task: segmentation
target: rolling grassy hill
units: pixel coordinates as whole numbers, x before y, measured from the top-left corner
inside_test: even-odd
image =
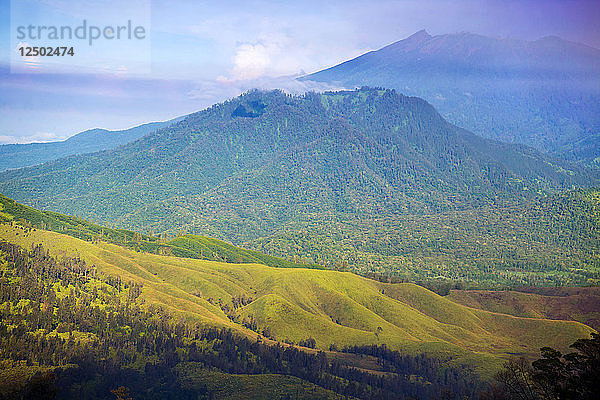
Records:
[[[518,316],[559,320],[569,320],[578,321],[596,329],[600,329],[600,287],[580,287],[578,288],[522,288],[518,291],[492,291],[466,290],[452,290],[447,298],[457,303],[472,307],[490,311]]]
[[[97,268],[100,273],[119,277],[123,281],[143,285],[142,296],[147,303],[161,306],[189,320],[212,326],[227,327],[251,337],[257,337],[257,331],[276,340],[296,343],[310,337],[315,339],[317,348],[328,349],[332,344],[338,347],[366,344],[385,344],[391,348],[414,354],[423,352],[437,357],[452,358],[454,363],[474,364],[480,373],[488,374],[498,366],[502,358],[514,354],[533,355],[543,345],[564,349],[577,338],[586,337],[593,330],[581,323],[517,317],[464,307],[414,284],[387,284],[374,281],[350,273],[300,268],[277,268],[256,264],[235,264],[141,253],[105,242],[92,243],[59,233],[0,223],[0,238],[25,248],[40,243],[56,257],[76,257]]]

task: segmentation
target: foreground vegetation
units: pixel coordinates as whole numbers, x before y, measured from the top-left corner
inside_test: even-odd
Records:
[[[260,335],[282,342],[297,343],[313,338],[317,349],[327,350],[332,346],[339,348],[357,345],[386,345],[391,349],[414,355],[424,353],[437,358],[452,358],[452,365],[473,364],[478,372],[489,375],[501,364],[502,358],[514,353],[533,355],[542,344],[564,349],[574,340],[589,334],[591,328],[575,322],[521,318],[472,309],[455,303],[413,284],[391,284],[366,279],[351,273],[300,268],[275,268],[257,264],[235,264],[158,255],[134,251],[105,242],[88,242],[58,233],[0,223],[0,238],[24,248],[42,244],[55,257],[80,258],[103,273],[143,286],[142,295],[146,302],[167,309],[189,320],[209,326],[230,328],[255,339]]]
[[[560,351],[547,347],[541,349],[542,357],[530,364],[522,358],[510,360],[496,376],[497,383],[484,393],[481,397],[486,400],[591,400],[596,399],[600,390],[600,336],[596,333],[589,339],[579,339],[570,346],[576,351],[563,355]]]
[[[31,398],[58,395],[64,398],[105,398],[111,390],[122,398],[242,398],[241,389],[247,398],[299,398],[337,398],[341,396],[364,398],[474,398],[505,359],[517,355],[532,359],[540,346],[549,345],[563,351],[576,339],[588,337],[593,330],[577,322],[524,318],[466,307],[413,284],[375,281],[346,272],[301,268],[279,268],[241,262],[238,256],[277,264],[281,260],[214,240],[190,235],[166,239],[102,227],[80,219],[31,209],[2,197],[0,232],[0,330],[1,394],[6,397]],[[180,249],[199,257],[210,256],[233,263],[172,256]]]
[[[289,398],[334,399],[346,396],[367,399],[404,398],[432,398],[445,394],[450,398],[458,398],[475,393],[481,384],[469,371],[443,367],[439,361],[423,357],[408,357],[381,347],[356,347],[346,350],[352,353],[376,356],[385,372],[377,375],[341,364],[322,353],[312,354],[287,346],[274,346],[233,334],[230,330],[214,329],[187,323],[164,309],[146,304],[140,297],[142,288],[139,284],[105,276],[79,258],[54,259],[40,244],[27,251],[6,242],[0,242],[0,360],[4,379],[0,384],[0,395],[7,398],[107,398],[110,392],[139,399]]]

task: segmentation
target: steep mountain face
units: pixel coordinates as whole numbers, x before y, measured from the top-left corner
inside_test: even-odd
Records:
[[[592,164],[600,154],[600,143],[597,135],[600,130],[600,50],[554,37],[547,37],[534,41],[492,38],[466,33],[432,36],[423,30],[408,38],[322,71],[307,76],[300,79],[332,83],[349,87],[366,85],[395,88],[407,94],[422,97],[433,104],[449,121],[486,137],[528,145],[560,155],[567,153],[569,158]],[[593,141],[594,151],[580,154],[573,150],[573,143],[581,140]]]
[[[112,131],[96,128],[79,133],[63,141],[56,142],[0,145],[0,170],[14,169],[31,166],[73,155],[89,153],[112,149],[135,140],[143,136],[176,122],[178,119],[169,121],[148,123],[125,130]]]
[[[597,183],[597,178],[584,169],[551,159],[532,149],[484,139],[448,123],[426,101],[401,95],[392,90],[366,89],[291,97],[279,91],[265,92],[255,91],[189,116],[178,123],[114,150],[66,158],[39,166],[0,173],[0,191],[17,200],[39,207],[156,232],[181,229],[237,241],[253,239],[273,232],[288,221],[306,213],[323,213],[370,218],[407,213],[425,213],[490,204],[532,196],[538,193]]]

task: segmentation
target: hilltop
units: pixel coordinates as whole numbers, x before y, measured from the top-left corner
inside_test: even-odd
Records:
[[[31,166],[73,155],[89,153],[112,149],[135,140],[145,135],[175,123],[178,119],[174,119],[169,121],[148,123],[124,130],[91,129],[74,135],[63,141],[41,143],[15,144],[0,145],[0,170],[15,169]]]

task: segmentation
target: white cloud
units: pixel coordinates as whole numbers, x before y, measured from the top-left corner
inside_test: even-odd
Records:
[[[238,46],[234,58],[233,78],[244,80],[253,79],[262,76],[271,63],[270,51],[263,44],[258,43],[256,44],[242,44]]]
[[[299,75],[290,75],[277,77],[262,76],[254,79],[240,80],[232,79],[220,76],[215,80],[195,81],[195,87],[186,94],[189,98],[200,102],[206,106],[237,96],[246,91],[253,89],[260,89],[265,90],[280,89],[286,92],[294,94],[301,94],[309,91],[320,92],[330,90],[339,90],[344,88],[324,83],[309,81],[300,81],[296,79]]]
[[[58,135],[48,132],[38,132],[32,135],[22,136],[4,135],[0,135],[0,144],[14,144],[18,143],[20,144],[24,143],[28,143],[39,142],[37,143],[45,142],[60,141],[65,139],[68,137]]]

